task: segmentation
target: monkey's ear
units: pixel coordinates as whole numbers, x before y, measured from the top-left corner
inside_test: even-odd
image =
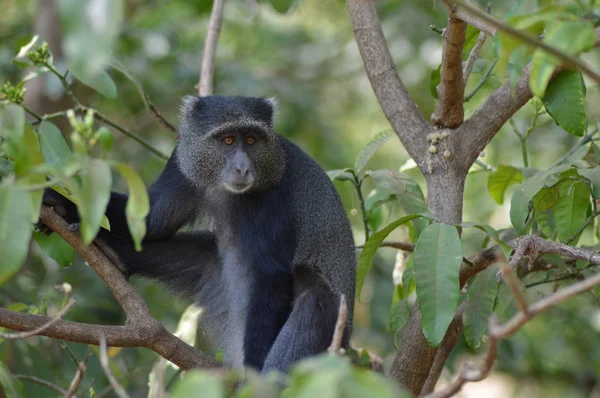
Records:
[[[272,126],[274,125],[274,121],[277,114],[278,106],[278,101],[275,97],[271,97],[269,98],[263,98],[267,106],[266,115],[265,115],[269,125]]]
[[[187,95],[182,98],[180,109],[180,114],[183,119],[195,113],[200,111],[202,109],[203,101],[201,97],[189,95]]]

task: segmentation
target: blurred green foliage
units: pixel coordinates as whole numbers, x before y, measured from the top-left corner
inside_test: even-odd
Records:
[[[354,164],[369,213],[367,223],[373,233],[404,214],[421,213],[426,187],[418,170],[408,164],[408,155],[394,136],[364,159],[355,160],[362,149],[377,134],[390,128],[373,95],[355,44],[343,0],[270,1],[230,0],[227,4],[216,60],[215,94],[276,96],[280,104],[277,119],[277,131],[299,144],[327,170],[341,170],[348,179],[335,182],[355,230],[357,245],[366,240],[355,175],[344,169]],[[126,0],[121,14],[114,6],[104,10],[115,13],[95,19],[92,26],[72,17],[85,1],[57,0],[55,10],[60,16],[54,25],[45,0],[3,0],[0,21],[0,79],[5,97],[42,115],[55,111],[51,104],[68,97],[59,79],[43,67],[48,55],[40,46],[35,59],[42,64],[22,87],[19,83],[28,74],[11,61],[36,33],[49,44],[55,59],[50,61],[62,75],[67,69],[78,81],[72,89],[82,102],[131,130],[166,154],[174,147],[174,139],[147,110],[139,91],[142,86],[162,114],[175,124],[181,96],[195,93],[211,3],[207,0]],[[496,168],[493,180],[482,166],[467,176],[464,219],[499,229],[511,227],[510,200],[504,201],[528,175],[522,165],[545,170],[575,145],[588,126],[595,126],[600,117],[598,88],[588,84],[584,113],[561,112],[566,104],[548,88],[543,103],[559,124],[541,110],[539,100],[523,108],[492,142],[480,159]],[[585,396],[600,383],[600,314],[597,294],[588,293],[544,314],[501,345],[498,369],[520,381],[533,382],[540,396]],[[90,268],[76,256],[72,267],[62,268],[40,251],[43,239],[36,235],[36,242],[22,249],[30,254],[14,277],[0,288],[0,307],[40,314],[59,307],[62,297],[53,287],[65,281],[72,285],[78,304],[69,316],[70,320],[100,324],[120,324],[125,318],[107,289]],[[378,1],[384,31],[402,80],[424,116],[433,113],[435,103],[430,80],[437,81],[442,39],[429,25],[445,26],[447,14],[441,2]],[[364,274],[364,288],[356,307],[354,344],[375,351],[389,364],[394,355],[395,335],[390,332],[390,303],[395,302],[394,329],[407,317],[407,295],[415,289],[410,268],[405,273],[405,291],[399,293],[392,280],[395,249],[374,250]],[[0,360],[10,372],[37,376],[68,387],[75,371],[70,354],[83,359],[87,346],[42,338],[0,343]],[[502,35],[485,45],[465,91],[470,94],[483,78],[486,84],[465,103],[468,117],[503,80],[502,66],[512,82],[527,56],[543,57],[520,49],[519,44]],[[114,150],[109,143],[100,151],[114,164],[129,164],[148,186],[164,165],[164,161],[133,140],[113,130]],[[132,396],[145,396],[147,377],[157,355],[144,349],[111,350],[112,371]],[[133,280],[155,316],[172,331],[186,304],[152,281]],[[370,376],[348,376],[354,371],[343,363],[308,363],[295,374],[298,390],[312,391],[310,383],[302,384],[303,371],[310,369],[330,370],[332,379],[349,380],[350,388],[341,382],[331,388],[359,389],[353,383],[389,388]],[[525,17],[550,1],[494,1],[492,13],[539,32],[539,21],[552,24],[556,15],[532,22]],[[80,391],[95,390],[95,398],[113,394],[96,359],[92,358]],[[466,257],[479,250],[489,233],[465,227],[462,237],[462,253]],[[451,371],[457,357],[474,352],[472,347],[484,339],[480,328],[459,343],[449,363]],[[56,165],[67,156],[59,139],[39,144],[47,164],[55,153]],[[392,232],[393,239],[416,240],[425,225],[416,220]],[[512,195],[514,209],[532,200],[542,233],[545,225],[539,217],[548,206],[535,191],[520,204]],[[28,382],[15,382],[14,389],[29,397],[48,396],[48,389]],[[138,183],[130,170],[119,170],[130,179],[113,178],[113,189],[124,191]],[[577,30],[566,22],[552,31],[567,30],[568,35],[552,35],[553,44],[565,46]],[[555,286],[551,282],[526,289],[530,300],[550,293]],[[496,299],[511,314],[510,293],[499,287]],[[0,161],[0,176],[19,172],[16,166]],[[538,273],[526,276],[523,283],[534,284],[552,276]],[[62,266],[73,260],[67,247],[57,255]],[[586,87],[570,85],[572,98],[581,98]],[[574,223],[557,227],[559,235],[571,236]],[[580,241],[589,245],[597,243],[593,233],[586,231]],[[71,126],[56,121],[64,137],[70,138]],[[577,10],[598,10],[596,2],[583,2]],[[387,202],[390,187],[396,188],[399,202]],[[469,312],[474,318],[490,307],[485,303]],[[588,53],[586,60],[598,66],[598,52]],[[189,383],[210,383],[216,389],[214,380],[190,378]],[[564,198],[579,193],[560,185]],[[589,209],[580,205],[577,217],[585,218]],[[200,335],[197,346],[212,353]],[[566,76],[561,81],[577,82],[578,74]],[[177,374],[170,369],[166,380],[177,381]],[[540,67],[537,75],[542,82],[548,73]],[[481,274],[476,285],[491,285]],[[15,242],[25,244],[29,240],[14,234]],[[528,157],[524,158],[520,149],[525,140]],[[494,180],[493,200],[486,188]],[[526,213],[518,221],[525,231]],[[44,137],[56,136],[56,132],[44,131]],[[580,161],[588,151],[571,160]],[[569,207],[573,201],[556,206]],[[578,47],[589,46],[589,39]]]

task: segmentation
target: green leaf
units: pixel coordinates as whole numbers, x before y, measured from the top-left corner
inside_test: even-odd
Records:
[[[379,148],[393,136],[393,130],[386,130],[375,135],[364,147],[359,153],[356,159],[354,168],[356,173],[360,175],[370,159],[375,152]]]
[[[42,152],[46,163],[59,166],[65,166],[68,162],[71,156],[71,151],[59,129],[53,124],[47,121],[43,121],[40,126],[38,132]]]
[[[536,212],[542,212],[546,210],[550,209],[555,206],[558,202],[559,198],[559,191],[557,187],[553,187],[549,188],[544,188],[539,191],[533,198],[533,207]]]
[[[389,206],[384,205],[395,199],[395,195],[392,194],[387,190],[375,188],[365,197],[365,205],[367,216],[367,221],[369,226],[372,231],[377,231],[388,218],[391,212]]]
[[[462,52],[462,59],[467,60],[473,47],[474,47],[478,40],[480,31],[476,28],[469,24],[467,28],[465,36],[465,40]]]
[[[403,182],[402,173],[393,170],[387,169],[381,169],[379,170],[369,170],[365,172],[365,176],[370,176],[373,180],[375,184],[378,188],[385,189],[399,197],[407,190]]]
[[[149,200],[146,188],[143,182],[137,173],[129,166],[125,164],[117,164],[115,167],[127,181],[129,191],[129,195],[126,207],[126,213],[127,221],[137,252],[142,250],[141,242],[146,232],[146,223],[145,219],[149,211]]]
[[[513,194],[511,201],[510,213],[510,217],[511,223],[514,227],[519,235],[525,234],[525,230],[528,214],[529,216],[529,206],[530,198],[521,190],[516,190]]]
[[[596,37],[593,23],[584,21],[554,21],[554,23],[547,25],[544,37],[544,42],[560,51],[570,55],[577,55],[582,52],[591,49],[595,43]],[[534,53],[532,61],[529,83],[530,88],[533,94],[539,98],[543,98],[547,87],[556,66],[560,64],[561,60],[542,49],[537,49]]]
[[[459,268],[463,258],[461,241],[456,227],[440,223],[433,223],[426,228],[419,238],[414,253],[414,263],[416,282],[416,291],[419,302],[419,307],[422,317],[423,332],[431,346],[437,347],[443,338],[450,323],[454,317],[458,306],[459,292]]]
[[[405,191],[403,194],[397,197],[403,210],[407,214],[421,214],[429,212],[422,190],[415,180],[408,175],[403,173],[398,173],[397,175],[404,185]],[[411,222],[415,229],[415,234],[414,241],[416,241],[422,232],[428,225],[428,220],[420,218],[422,219],[416,219]]]
[[[491,266],[477,275],[474,281],[472,282],[467,295],[467,304],[463,317],[465,336],[465,340],[471,348],[477,348],[487,330],[488,321],[493,311],[499,284],[496,277],[496,268]]]
[[[74,259],[75,251],[67,242],[58,235],[54,233],[48,236],[40,233],[34,233],[34,238],[40,247],[44,252],[61,266],[64,267],[71,265]]]
[[[572,237],[584,224],[586,220],[588,207],[590,206],[590,196],[589,191],[585,183],[581,180],[566,180],[561,183],[559,188],[560,192],[559,200],[554,209],[554,213],[558,238],[561,241],[565,241]],[[574,245],[577,241],[576,239],[573,243]]]
[[[13,185],[5,184],[0,184],[0,243],[0,259],[2,259],[2,264],[0,267],[0,287],[13,275],[18,271],[28,252],[32,231],[30,223],[31,196],[26,192]]]
[[[6,395],[6,398],[19,398],[23,397],[23,387],[21,382],[11,374],[10,370],[6,366],[1,360],[0,363],[0,385],[2,389]]]
[[[111,188],[111,172],[109,164],[103,160],[95,159],[89,159],[87,169],[81,173],[82,187],[79,197],[78,209],[81,220],[81,234],[84,244],[88,245],[93,241],[100,227],[100,224],[104,216],[106,208],[110,198]]]
[[[113,58],[110,61],[110,66],[123,74],[133,83],[137,90],[147,109],[148,109],[148,104],[145,99],[145,93],[142,84],[138,80],[127,68],[122,62]]]
[[[345,181],[350,181],[354,182],[354,173],[353,169],[349,168],[344,168],[346,169],[340,169],[327,171],[327,173],[328,177],[332,180]]]
[[[566,131],[576,136],[583,136],[587,126],[587,121],[585,113],[584,100],[586,92],[584,82],[581,73],[576,71],[564,70],[557,75],[549,84],[542,100],[547,111],[557,124]]]
[[[78,64],[72,64],[69,71],[80,81],[110,99],[115,99],[117,96],[117,89],[115,83],[106,71],[100,71],[91,73],[85,68],[80,67]]]
[[[600,199],[600,166],[592,169],[577,169],[578,173],[590,181],[592,185],[594,193],[595,198]]]
[[[555,227],[555,219],[553,210],[547,210],[545,211],[539,211],[535,213],[535,218],[542,233],[546,238],[551,238],[554,233]]]
[[[505,192],[510,185],[522,182],[524,178],[521,172],[517,168],[505,165],[500,165],[496,171],[489,174],[488,181],[488,191],[491,197],[499,204],[503,204]]]
[[[173,398],[185,398],[197,396],[200,391],[203,398],[223,398],[226,396],[222,380],[217,376],[203,370],[193,370],[185,373],[185,377],[174,387],[173,392],[169,395]]]
[[[397,331],[404,327],[408,320],[410,316],[411,312],[409,304],[406,298],[396,304],[392,309],[390,314],[389,325],[391,332],[395,335]]]
[[[15,57],[15,59],[20,59],[27,60],[27,53],[34,49],[35,46],[39,38],[39,35],[34,35],[30,41],[25,45],[21,47],[19,51]]]
[[[371,235],[365,245],[359,257],[358,264],[356,282],[356,287],[357,297],[360,301],[360,295],[366,276],[372,265],[373,258],[377,250],[383,241],[390,233],[401,225],[416,218],[423,217],[423,215],[417,214],[406,216],[393,222],[381,230]]]
[[[291,9],[295,2],[295,0],[269,0],[269,3],[272,5],[273,9],[279,13],[284,14],[288,12]]]
[[[434,99],[438,99],[438,95],[437,88],[441,81],[441,74],[440,70],[441,68],[441,64],[440,64],[437,69],[433,70],[431,73],[429,84],[429,89],[430,93]]]

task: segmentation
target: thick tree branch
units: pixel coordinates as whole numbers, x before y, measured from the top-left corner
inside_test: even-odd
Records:
[[[441,82],[437,89],[439,98],[432,119],[433,124],[439,128],[456,128],[461,125],[464,119],[464,111],[463,107],[464,89],[462,62],[462,52],[466,36],[467,23],[459,19],[451,12],[449,12],[448,25],[443,34],[443,41],[442,60],[440,72],[441,76]]]
[[[100,277],[105,282],[115,298],[127,315],[127,326],[117,326],[93,325],[60,320],[45,328],[40,334],[46,336],[69,341],[97,345],[102,335],[106,337],[107,345],[123,347],[147,347],[185,370],[193,368],[214,367],[221,366],[217,361],[185,343],[169,332],[152,316],[146,305],[137,292],[116,267],[94,244],[85,247],[76,233],[69,230],[66,222],[48,206],[42,206],[39,220],[67,241]],[[51,318],[16,312],[0,308],[0,326],[19,331],[28,331],[38,328],[51,321]]]
[[[32,330],[9,334],[5,333],[0,333],[0,338],[7,340],[13,340],[26,338],[34,336],[40,334],[47,329],[59,321],[72,309],[75,304],[75,300],[70,300],[66,306],[61,310],[52,318],[46,323]]]
[[[219,37],[221,31],[223,16],[223,11],[225,0],[214,0],[205,43],[202,62],[198,93],[200,96],[213,95],[213,80],[216,51]]]
[[[416,105],[409,95],[398,75],[394,61],[391,56],[385,39],[375,5],[372,0],[347,0],[347,6],[358,48],[364,63],[366,72],[374,92],[385,115],[405,148],[418,165],[422,166],[428,147],[426,136],[431,128],[421,114]]]
[[[453,13],[457,18],[462,20],[488,35],[490,36],[494,36],[497,30],[496,26],[486,21],[476,17],[463,6],[457,2],[453,1],[444,1],[449,10],[449,12]]]

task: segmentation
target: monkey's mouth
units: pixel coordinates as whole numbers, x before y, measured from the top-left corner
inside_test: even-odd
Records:
[[[241,194],[245,192],[251,188],[252,186],[252,182],[236,182],[234,183],[225,183],[223,184],[226,190],[232,193],[237,194]]]

